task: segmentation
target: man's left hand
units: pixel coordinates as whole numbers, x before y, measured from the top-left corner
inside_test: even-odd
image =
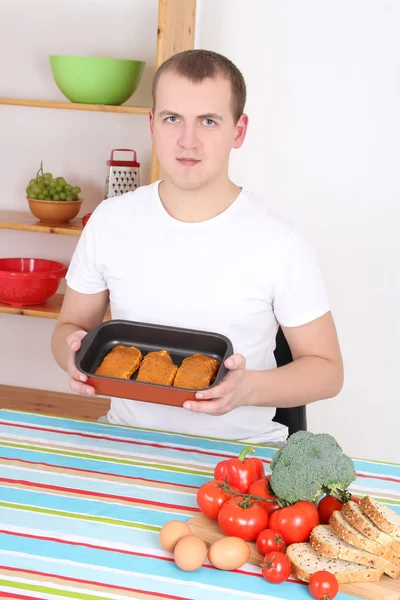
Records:
[[[216,416],[220,416],[229,412],[238,407],[248,403],[248,399],[251,391],[250,378],[250,373],[246,369],[246,361],[245,357],[239,354],[234,354],[224,361],[224,366],[230,371],[219,384],[209,390],[202,391],[195,394],[196,401],[185,401],[183,407],[194,412],[205,413]]]

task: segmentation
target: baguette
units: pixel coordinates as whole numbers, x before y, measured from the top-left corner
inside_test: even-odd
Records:
[[[369,539],[361,533],[348,522],[341,511],[334,511],[330,517],[329,524],[337,535],[342,539],[354,546],[372,553],[376,555],[381,556],[387,560],[400,568],[400,556],[393,552],[392,549],[384,546],[375,541]]]
[[[291,544],[287,549],[287,555],[292,565],[292,573],[297,578],[308,582],[314,573],[321,570],[330,572],[334,575],[339,583],[374,582],[379,582],[382,576],[382,571],[369,566],[360,565],[353,562],[325,557],[318,555],[308,542]]]
[[[362,499],[360,504],[363,511],[375,524],[380,529],[384,532],[393,537],[396,542],[400,543],[400,516],[387,506],[371,497],[372,496],[367,496]]]
[[[355,547],[346,541],[340,538],[333,530],[330,525],[317,525],[312,531],[310,538],[310,544],[317,553],[325,557],[341,559],[367,566],[370,566],[382,571],[394,579],[400,575],[400,568],[381,557],[361,549]]]
[[[398,557],[400,560],[400,544],[396,545],[396,541],[391,536],[379,529],[369,517],[364,513],[359,505],[352,501],[349,501],[342,507],[341,512],[344,517],[356,530],[364,535],[369,539],[382,545],[393,551]]]

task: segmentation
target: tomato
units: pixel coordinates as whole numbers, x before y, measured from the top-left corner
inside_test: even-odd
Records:
[[[255,495],[260,497],[264,497],[271,500],[275,499],[276,497],[272,492],[269,486],[271,475],[269,475],[260,479],[259,479],[250,485],[248,492],[250,494]],[[273,512],[280,507],[278,504],[279,503],[267,501],[269,502],[260,502],[260,504],[269,514]]]
[[[265,529],[259,533],[257,537],[256,544],[258,551],[264,556],[268,553],[273,551],[282,552],[286,549],[286,545],[279,533],[271,529]]]
[[[313,574],[309,582],[309,587],[311,595],[317,600],[331,600],[336,597],[339,589],[338,583],[336,577],[332,573],[325,571],[319,571]]]
[[[299,508],[301,507],[306,514],[309,520],[310,524],[314,527],[320,524],[320,520],[318,510],[316,506],[312,503],[307,501],[299,501],[294,505]]]
[[[262,568],[262,575],[269,583],[281,583],[287,580],[291,571],[291,564],[287,556],[281,552],[271,552],[265,556],[264,560],[261,566]]]
[[[232,498],[232,495],[228,492],[222,490],[223,482],[212,480],[205,483],[197,490],[197,504],[200,510],[203,514],[211,519],[216,520],[218,519],[218,514],[221,508],[226,501]],[[231,487],[230,489],[237,492],[237,490]]]
[[[357,504],[360,504],[361,500],[360,498],[353,495],[352,494],[351,500]]]
[[[284,541],[287,545],[298,542],[304,542],[308,540],[312,530],[315,525],[315,517],[312,516],[309,507],[302,506],[299,502],[294,505],[279,509],[273,512],[270,516],[269,524],[270,528],[279,532]]]
[[[86,213],[82,219],[82,221],[83,227],[84,227],[89,219],[92,213],[87,213],[87,215]]]
[[[268,513],[256,502],[251,503],[246,507],[243,497],[237,496],[227,501],[220,510],[218,516],[218,523],[223,533],[228,536],[234,536],[239,537],[246,541],[254,541],[262,530],[266,529],[268,525]]]
[[[330,517],[335,510],[339,511],[343,508],[343,503],[338,500],[335,496],[327,495],[321,499],[318,505],[318,510],[320,522],[322,524],[328,524]]]

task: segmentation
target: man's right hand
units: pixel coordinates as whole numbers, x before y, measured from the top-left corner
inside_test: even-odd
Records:
[[[80,394],[87,394],[91,395],[95,394],[95,389],[91,386],[86,384],[87,376],[80,372],[75,365],[75,356],[81,345],[81,341],[87,332],[83,330],[78,330],[67,337],[66,341],[68,348],[67,364],[68,382],[71,390]]]

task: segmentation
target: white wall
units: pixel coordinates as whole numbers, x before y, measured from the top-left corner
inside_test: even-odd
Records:
[[[327,431],[335,435],[346,451],[352,455],[399,462],[398,428],[400,420],[400,390],[398,372],[400,329],[400,282],[398,261],[400,254],[400,180],[398,167],[400,134],[399,100],[400,46],[398,31],[400,4],[394,0],[338,0],[331,2],[316,0],[289,1],[255,0],[198,0],[197,46],[221,52],[233,60],[244,73],[248,86],[249,135],[244,147],[233,154],[231,173],[235,181],[268,198],[271,207],[301,223],[316,246],[327,286],[344,356],[346,379],[344,389],[336,399],[317,403],[308,407],[309,428],[316,432]]]
[[[246,145],[232,155],[231,178],[269,199],[272,208],[300,222],[317,247],[341,341],[346,371],[346,385],[338,398],[308,407],[309,429],[332,432],[350,455],[400,462],[397,426],[400,417],[397,349],[400,332],[399,310],[400,288],[397,263],[400,247],[397,226],[400,222],[398,203],[400,184],[397,170],[400,117],[398,108],[400,47],[397,28],[400,17],[400,4],[393,0],[337,0],[329,3],[318,0],[286,1],[256,0],[198,0],[196,46],[216,50],[229,56],[242,70],[248,83],[250,127]],[[46,56],[51,53],[74,53],[132,57],[148,60],[150,66],[142,86],[130,102],[149,103],[150,78],[155,59],[156,1],[120,0],[98,0],[53,3],[49,0],[3,0],[0,9],[0,54],[1,96],[63,99],[52,80]],[[135,147],[143,164],[142,181],[148,182],[150,155],[146,117],[0,107],[0,162],[2,189],[0,208],[25,210],[24,187],[43,157],[47,169],[74,177],[84,190],[88,211],[100,200],[106,173],[106,161],[110,148],[121,146]],[[1,346],[0,383],[66,391],[65,375],[55,366],[50,354],[49,341],[54,322],[43,319],[0,315]],[[68,260],[77,241],[62,237],[0,230],[0,256],[31,255]],[[16,15],[19,8],[25,19]]]

